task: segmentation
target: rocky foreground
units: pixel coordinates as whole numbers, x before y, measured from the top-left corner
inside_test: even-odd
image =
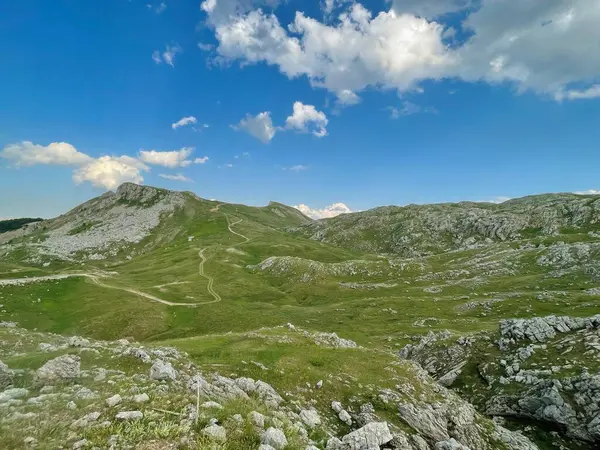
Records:
[[[537,449],[528,439],[480,416],[471,405],[435,382],[417,365],[406,363],[412,377],[394,389],[379,389],[374,398],[396,417],[391,421],[377,413],[373,403],[332,402],[329,410],[319,410],[310,403],[310,392],[328,389],[329,382],[318,381],[307,390],[308,402],[302,404],[288,395],[279,393],[268,383],[246,377],[229,377],[200,371],[185,353],[169,347],[147,347],[124,339],[110,342],[32,332],[4,323],[2,328],[2,353],[5,360],[17,361],[14,365],[0,364],[0,439],[5,448],[140,449],[293,449],[364,450],[387,449]],[[331,339],[320,344],[327,346]]]

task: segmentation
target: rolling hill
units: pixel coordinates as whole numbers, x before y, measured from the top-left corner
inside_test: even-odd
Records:
[[[515,199],[501,204],[471,203],[386,207],[314,222],[286,204],[273,203],[261,208],[204,200],[191,193],[125,184],[60,216],[0,234],[0,389],[25,389],[14,399],[0,392],[0,446],[50,448],[67,444],[104,448],[113,435],[113,448],[171,448],[176,442],[184,448],[258,448],[267,433],[240,415],[260,411],[269,426],[287,436],[289,445],[275,448],[404,449],[581,449],[600,444],[600,375],[597,313],[600,296],[600,197],[552,194]],[[56,383],[55,396],[34,380],[43,364],[65,356],[81,358],[78,381]],[[277,405],[241,380],[258,378],[278,393]],[[180,377],[158,380],[148,370],[158,361],[171,364]],[[198,376],[204,377],[203,400],[218,402],[222,409],[198,411]],[[85,414],[100,412],[107,424],[72,425]],[[112,417],[126,408],[137,410],[144,417],[132,422]],[[133,393],[148,392],[151,403],[137,406]],[[119,393],[124,406],[106,406],[105,399]],[[94,380],[104,370],[113,384]],[[83,387],[93,393],[89,398],[76,397]]]

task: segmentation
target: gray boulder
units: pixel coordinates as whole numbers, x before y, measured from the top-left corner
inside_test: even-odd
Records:
[[[288,442],[284,433],[284,432],[276,428],[270,427],[262,434],[261,439],[261,443],[264,444],[269,445],[277,450],[281,450],[285,448],[288,444]]]
[[[50,385],[63,382],[73,381],[79,378],[80,374],[80,357],[76,355],[71,355],[67,354],[53,359],[47,362],[36,371],[35,380],[36,384],[41,385]]]
[[[125,422],[130,421],[138,421],[142,419],[143,419],[143,413],[140,411],[124,411],[116,414],[115,417],[116,420]]]
[[[321,424],[321,420],[317,411],[313,409],[308,410],[302,410],[300,413],[300,418],[304,424],[310,428],[314,428]]]
[[[157,359],[152,366],[150,370],[150,378],[155,380],[164,381],[173,381],[177,379],[177,372],[170,363],[159,359]]]
[[[345,448],[349,450],[379,450],[380,446],[392,441],[393,437],[386,422],[372,422],[357,430],[343,437],[342,442]]]
[[[227,434],[225,428],[221,426],[215,424],[207,427],[202,430],[202,434],[212,440],[220,442],[225,442],[227,438]]]

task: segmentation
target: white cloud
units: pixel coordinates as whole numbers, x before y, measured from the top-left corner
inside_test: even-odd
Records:
[[[391,9],[374,15],[358,3],[352,3],[333,23],[323,23],[298,11],[290,25],[284,28],[274,14],[253,7],[264,2],[249,0],[208,0],[203,3],[219,44],[216,52],[225,60],[240,60],[242,64],[268,63],[290,78],[306,76],[313,86],[324,88],[339,96],[339,103],[344,105],[344,92],[358,93],[368,87],[390,89],[401,92],[417,88],[422,81],[454,77],[467,81],[484,81],[490,83],[510,83],[520,92],[529,90],[561,100],[599,98],[600,60],[597,25],[600,21],[600,8],[595,0],[393,0]],[[444,15],[459,11],[466,16],[462,23],[443,23]],[[324,0],[323,9],[330,12],[345,2],[337,0]]]
[[[347,89],[345,89],[336,93],[337,97],[337,104],[348,106],[349,105],[354,105],[360,103],[360,97],[352,91]]]
[[[171,125],[174,130],[180,127],[181,127],[198,123],[197,122],[197,118],[193,116],[188,116],[190,117],[184,117],[179,120]]]
[[[155,50],[152,55],[153,61],[157,64],[161,64],[164,62],[174,68],[174,64],[175,56],[183,51],[179,45],[167,45],[162,53],[158,50]]]
[[[159,174],[159,177],[170,180],[175,181],[188,182],[192,182],[194,181],[180,173],[179,173],[175,175],[165,174]]]
[[[335,93],[346,91],[357,92],[369,86],[407,90],[413,88],[417,82],[425,78],[441,78],[455,61],[450,50],[442,41],[444,26],[413,16],[396,14],[393,10],[379,13],[375,18],[361,4],[353,4],[348,11],[340,15],[337,25],[326,25],[297,11],[294,22],[287,28],[295,35],[290,35],[280,24],[276,16],[256,10],[244,15],[231,16],[228,22],[217,24],[215,31],[219,45],[217,50],[221,56],[230,59],[240,59],[247,63],[265,62],[278,67],[280,71],[291,78],[306,74],[313,86],[323,87]]]
[[[555,97],[557,101],[561,101],[565,99],[570,100],[582,100],[600,98],[600,84],[596,84],[584,90],[571,89],[564,92],[558,92]]]
[[[85,154],[78,151],[75,147],[70,144],[62,142],[58,143],[52,143],[47,146],[38,145],[28,141],[22,141],[22,142],[5,146],[0,153],[0,157],[8,160],[12,162],[17,166],[30,166],[39,164],[54,165],[81,165],[89,162],[93,159]]]
[[[283,169],[286,170],[296,172],[304,171],[309,169],[309,167],[310,166],[306,165],[298,164],[300,165],[296,165],[289,167]]]
[[[293,206],[307,216],[316,219],[330,218],[335,217],[341,214],[351,213],[352,211],[348,206],[343,203],[335,203],[322,209],[314,209],[304,204]]]
[[[316,110],[315,106],[311,105],[306,105],[299,101],[296,101],[293,106],[293,114],[286,119],[286,128],[306,133],[310,132],[317,137],[323,137],[327,135],[326,127],[329,121],[323,112]]]
[[[191,165],[192,161],[187,159],[192,153],[194,149],[191,147],[185,147],[179,150],[171,151],[141,150],[139,153],[139,159],[147,164],[164,166],[170,168],[185,167]]]
[[[233,127],[235,130],[241,129],[258,139],[264,143],[268,143],[272,140],[276,133],[276,130],[274,126],[269,112],[262,112],[255,116],[247,114],[245,118],[241,120],[239,124]]]
[[[121,184],[125,182],[142,183],[144,179],[141,173],[150,169],[138,160],[127,156],[116,157],[108,156],[103,156],[82,166],[74,171],[73,179],[77,185],[87,181],[96,187],[104,188],[112,190],[116,188]]]
[[[588,83],[580,88],[585,89],[600,76],[600,53],[598,49],[598,24],[600,20],[600,8],[597,1],[581,0],[562,1],[558,0],[537,1],[533,0],[482,0],[481,8],[469,15],[463,25],[473,35],[457,53],[462,62],[458,74],[468,80],[483,79],[491,83],[508,81],[514,83],[521,91],[530,90],[554,96],[569,89],[572,84]],[[580,98],[575,94],[573,99]]]
[[[165,2],[161,2],[155,9],[156,14],[160,14],[162,13],[166,10],[167,6]]]
[[[578,191],[574,192],[574,194],[581,195],[600,195],[600,190],[592,189],[588,189],[590,190],[582,191]]]
[[[203,156],[205,157],[202,157],[194,159],[194,164],[202,164],[206,163],[209,159],[209,157],[207,156]]]
[[[227,163],[229,164],[225,164],[224,167],[231,168],[233,167],[233,164]]]
[[[25,141],[20,143],[7,145],[0,153],[0,157],[14,162],[17,167],[37,165],[52,165],[75,166],[73,173],[73,181],[78,184],[88,182],[97,187],[109,189],[113,189],[124,182],[143,183],[142,173],[150,170],[148,166],[138,159],[128,156],[102,156],[98,158],[94,158],[77,150],[73,145],[66,143],[52,143],[47,146],[37,145],[29,141]]]
[[[505,202],[512,199],[511,198],[511,197],[502,196],[498,196],[487,200],[479,200],[474,202],[477,203],[489,203],[500,204]]]
[[[437,114],[437,109],[430,107],[424,107],[405,100],[400,108],[391,106],[387,108],[390,112],[391,118],[396,119],[404,116],[408,116],[421,113],[430,113]]]
[[[200,42],[198,44],[198,48],[203,51],[207,52],[211,51],[214,47],[214,45],[212,44],[208,44]]]

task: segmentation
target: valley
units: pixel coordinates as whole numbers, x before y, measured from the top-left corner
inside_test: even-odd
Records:
[[[275,202],[261,208],[204,200],[190,193],[126,184],[55,219],[35,222],[0,235],[0,359],[10,373],[11,389],[26,389],[27,395],[0,401],[0,446],[18,448],[31,436],[40,449],[86,441],[85,446],[105,448],[112,435],[122,436],[111,448],[142,448],[149,441],[189,448],[260,448],[265,434],[245,422],[235,426],[231,417],[259,409],[269,423],[288,437],[287,449],[375,449],[585,449],[600,444],[599,308],[600,292],[600,197],[591,195],[556,194],[528,197],[499,204],[471,203],[386,207],[314,222],[293,208]],[[81,374],[76,383],[58,383],[58,395],[30,403],[29,399],[45,395],[31,377],[46,362],[66,355],[80,358]],[[151,403],[138,407],[144,418],[130,422],[110,419],[118,411],[103,404],[106,397],[119,393],[123,398],[145,390]],[[241,377],[264,381],[282,398],[274,404],[251,388],[243,393],[223,388]],[[354,446],[347,436],[383,422],[375,436],[384,436],[369,447]],[[221,412],[197,410],[195,375],[204,377],[204,399],[221,403]],[[145,374],[158,359],[173,365],[180,377],[157,380]],[[72,427],[84,413],[100,412],[109,424]],[[222,441],[204,430],[213,426],[223,427],[230,438]],[[331,404],[339,401],[350,418],[348,424]],[[77,400],[76,390],[85,387],[95,395]],[[65,410],[68,398],[74,398],[78,408]],[[106,380],[94,381],[101,368],[108,373]],[[41,411],[55,408],[63,413],[47,416]],[[148,358],[128,357],[140,349]]]

